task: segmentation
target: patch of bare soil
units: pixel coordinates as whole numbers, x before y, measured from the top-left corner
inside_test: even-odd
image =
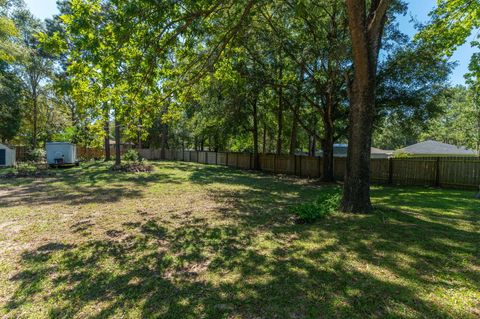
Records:
[[[149,172],[153,171],[153,166],[149,164],[143,163],[126,163],[128,164],[116,165],[112,167],[112,171],[121,172],[130,172],[134,173],[143,172]]]

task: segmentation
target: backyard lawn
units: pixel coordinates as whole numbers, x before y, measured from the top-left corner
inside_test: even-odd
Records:
[[[105,163],[92,163],[75,168],[56,171],[58,176],[41,179],[0,179],[0,318],[307,318],[480,318],[480,201],[473,199],[474,192],[438,189],[377,187],[373,189],[374,214],[364,215],[334,214],[313,224],[299,224],[292,218],[291,207],[314,198],[328,186],[309,181],[192,163],[156,162],[154,173],[111,173]]]

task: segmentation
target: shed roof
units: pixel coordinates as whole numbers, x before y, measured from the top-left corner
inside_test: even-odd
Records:
[[[467,149],[466,147],[460,147],[453,145],[431,140],[427,140],[401,149],[399,151],[410,154],[417,155],[458,155],[462,156],[469,155],[478,155],[475,151]]]
[[[0,143],[0,148],[5,149],[6,148],[12,150],[14,150],[14,148],[4,144]]]

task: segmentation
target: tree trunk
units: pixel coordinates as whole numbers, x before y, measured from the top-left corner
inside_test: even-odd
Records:
[[[322,142],[322,148],[323,156],[322,160],[323,168],[322,181],[327,182],[334,182],[334,126],[332,117],[333,105],[330,99],[321,118],[323,119],[324,134]]]
[[[314,135],[310,135],[309,140],[309,144],[308,155],[311,156],[315,156],[316,154],[316,136]]]
[[[161,153],[160,155],[161,159],[165,159],[165,155],[167,146],[168,138],[168,127],[166,124],[162,123],[161,125],[162,129],[161,136]],[[196,146],[195,147],[196,149]]]
[[[301,107],[302,99],[302,94],[304,79],[304,75],[305,71],[303,63],[300,68],[299,75],[298,84],[296,90],[296,102],[293,111],[293,116],[292,129],[290,143],[290,150],[289,154],[294,155],[296,151],[297,147],[298,139],[298,130],[299,112]]]
[[[108,115],[105,121],[104,128],[105,135],[104,140],[105,159],[105,161],[109,161],[111,160],[110,143],[110,128]]]
[[[366,213],[372,210],[370,198],[370,160],[373,123],[375,108],[375,91],[377,62],[386,15],[390,0],[378,0],[372,1],[368,16],[366,16],[366,0],[346,0],[349,28],[352,41],[352,46],[354,73],[352,83],[349,83],[350,112],[349,117],[348,141],[349,143],[347,155],[346,171],[341,209],[345,212],[360,213]]]
[[[38,100],[37,91],[36,87],[33,87],[33,130],[32,141],[33,149],[36,149],[37,147],[38,122]]]
[[[252,106],[253,124],[253,141],[254,145],[253,160],[253,169],[257,171],[260,167],[259,162],[259,153],[258,132],[258,104],[257,106],[258,99],[255,95]]]
[[[282,145],[283,125],[283,90],[281,87],[279,90],[278,102],[277,119],[278,130],[277,131],[277,143],[276,152],[279,156],[282,152]],[[281,69],[280,71],[281,77],[283,72]]]
[[[264,120],[263,125],[263,154],[266,154],[266,147],[267,131],[266,123]]]
[[[142,120],[143,119],[139,118],[139,126],[137,132],[137,148],[139,152],[142,148]]]
[[[116,116],[115,118],[115,166],[120,166],[121,164],[121,135],[120,124]]]

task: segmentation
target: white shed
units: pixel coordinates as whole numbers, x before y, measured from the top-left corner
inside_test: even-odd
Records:
[[[4,167],[15,166],[16,164],[16,151],[14,148],[10,148],[5,145],[1,144],[0,145],[0,167]]]
[[[46,151],[47,163],[50,165],[62,165],[67,164],[65,165],[77,164],[76,151],[76,145],[71,143],[63,142],[47,142],[46,145]]]

